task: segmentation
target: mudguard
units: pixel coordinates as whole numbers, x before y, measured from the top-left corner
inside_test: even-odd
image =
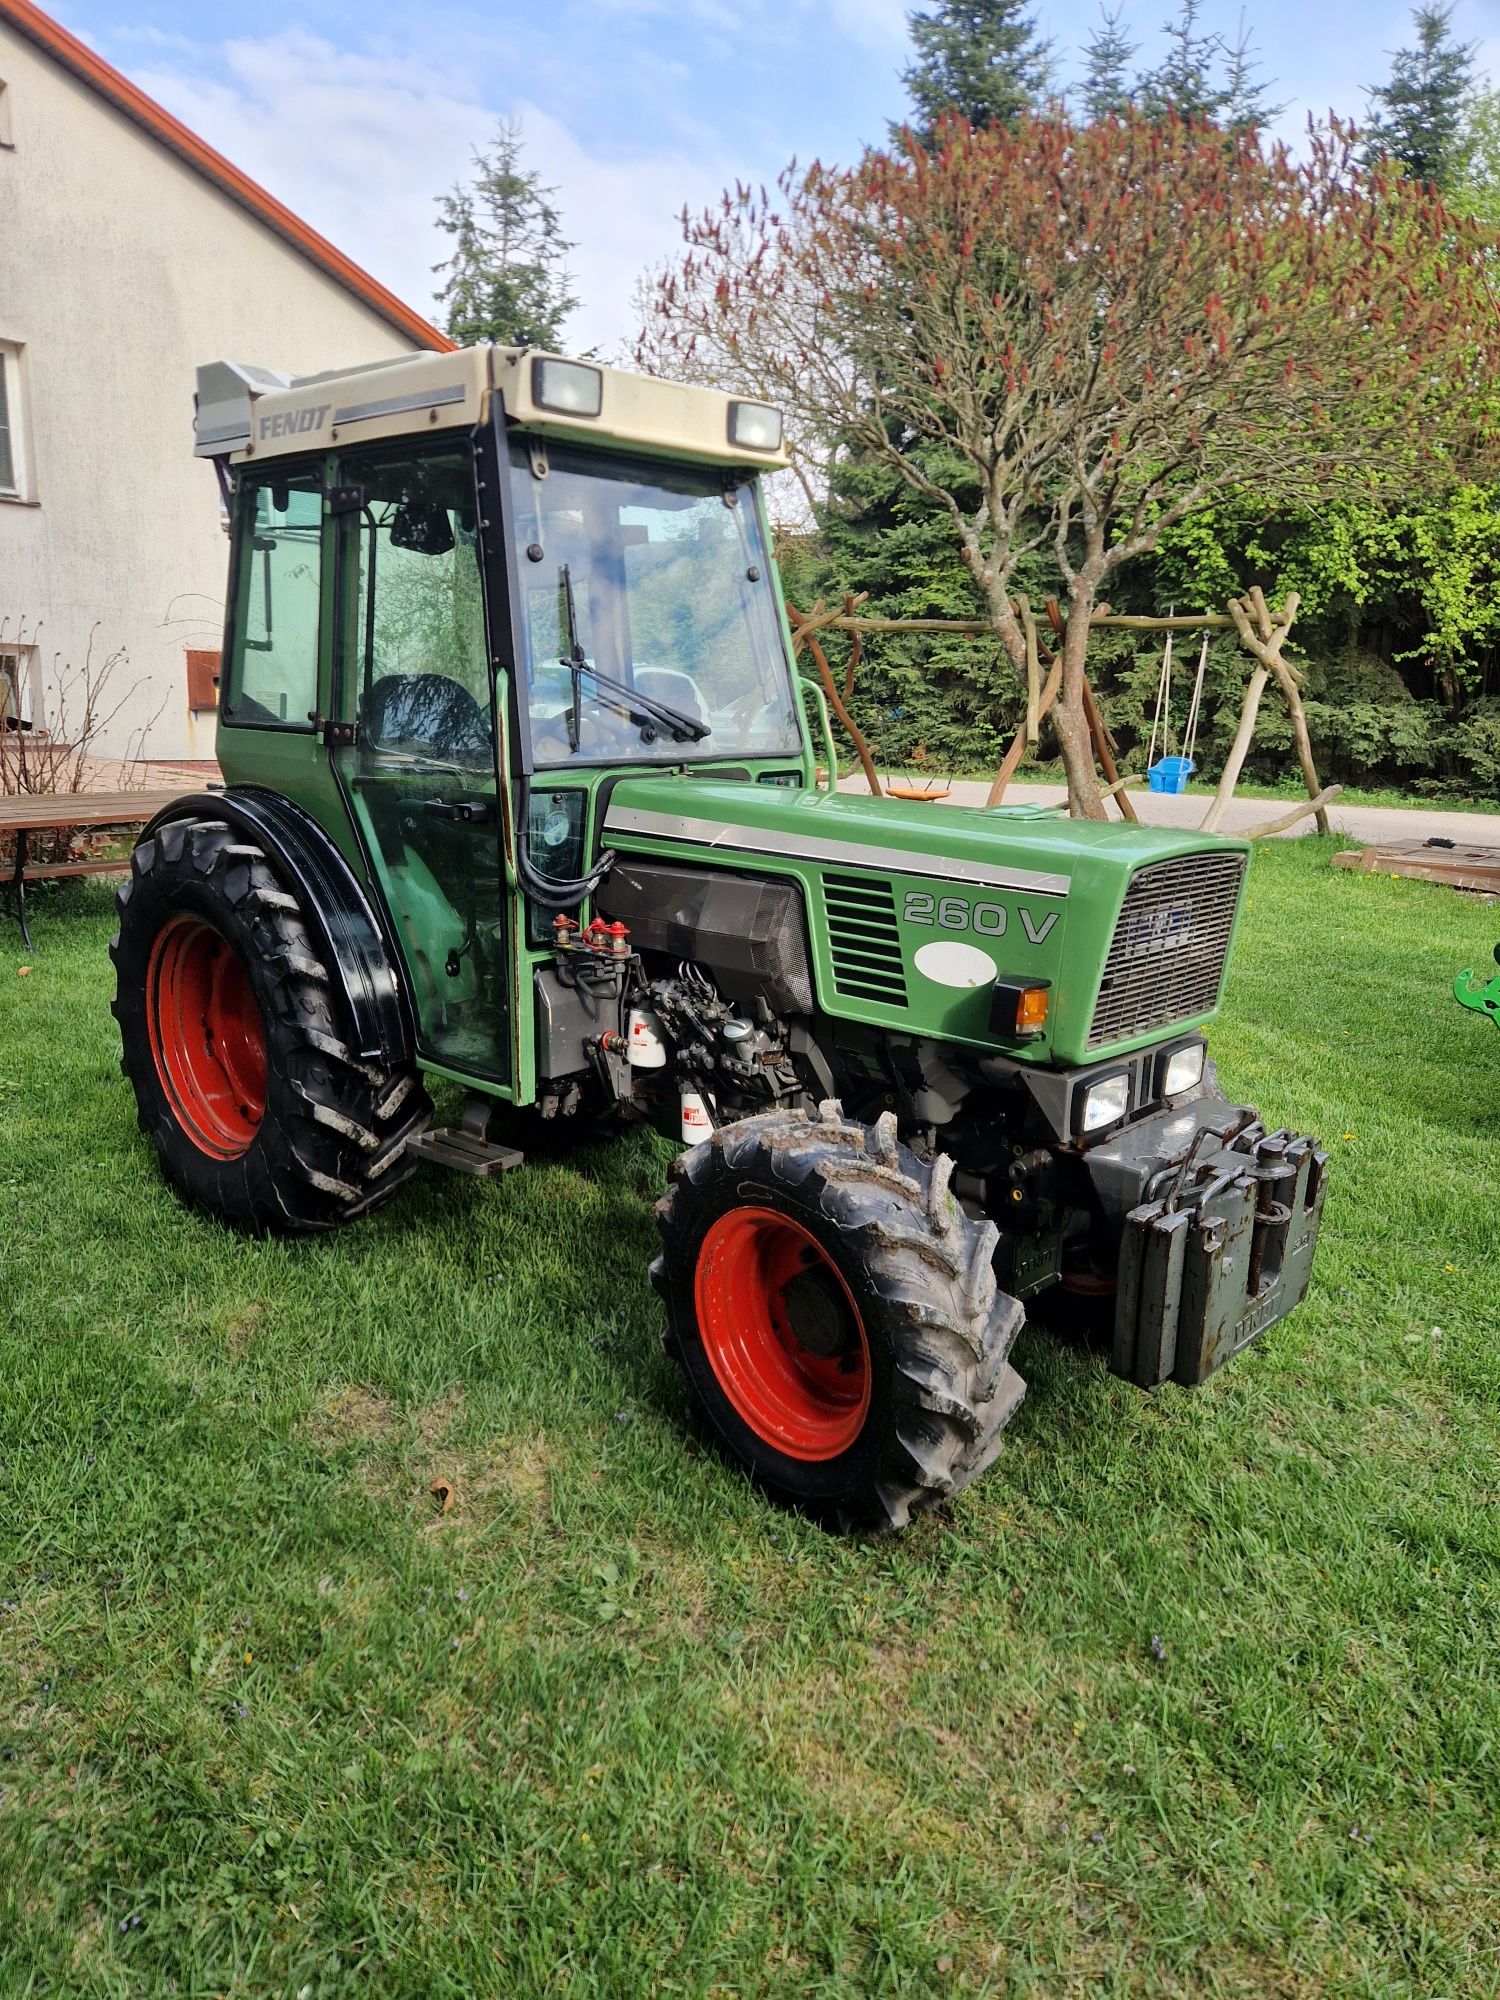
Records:
[[[263,851],[274,872],[297,898],[300,910],[326,956],[326,968],[347,1009],[346,1028],[358,1057],[391,1068],[412,1066],[415,1042],[407,1000],[372,905],[341,853],[314,819],[285,797],[255,786],[239,786],[183,796],[157,814],[141,833],[142,841],[173,821],[208,818],[227,822]]]

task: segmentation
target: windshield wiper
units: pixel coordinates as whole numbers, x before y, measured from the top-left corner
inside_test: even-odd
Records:
[[[579,640],[575,600],[569,565],[560,565],[559,580],[568,652],[559,662],[570,670],[571,688],[568,727],[570,751],[578,751],[581,741],[581,677],[586,673],[608,702],[646,732],[656,725],[666,728],[675,742],[698,742],[711,733],[711,726],[610,676],[589,662]]]

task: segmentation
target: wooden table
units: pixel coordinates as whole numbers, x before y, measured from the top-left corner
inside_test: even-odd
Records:
[[[1500,895],[1500,847],[1431,837],[1425,841],[1410,840],[1368,846],[1363,849],[1337,853],[1332,858],[1334,866],[1359,872],[1391,874],[1436,882],[1492,898]]]
[[[169,789],[0,795],[0,835],[11,834],[16,838],[13,870],[0,885],[12,894],[26,950],[33,949],[26,916],[26,887],[36,881],[129,870],[129,857],[98,857],[76,862],[33,862],[28,859],[28,842],[34,834],[86,830],[138,829],[164,808],[199,787],[188,782]]]

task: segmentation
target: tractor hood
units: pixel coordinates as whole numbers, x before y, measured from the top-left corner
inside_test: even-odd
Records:
[[[797,880],[802,887],[820,1003],[828,1012],[914,1033],[994,1048],[1020,1060],[1081,1063],[1139,1047],[1209,1019],[1218,1002],[1246,865],[1248,844],[1189,831],[1072,820],[1040,808],[972,808],[714,779],[686,773],[619,780],[610,790],[602,835],[618,851]],[[1051,982],[1050,1024],[1044,1037],[1018,1045],[993,1032],[991,1007],[996,981]]]

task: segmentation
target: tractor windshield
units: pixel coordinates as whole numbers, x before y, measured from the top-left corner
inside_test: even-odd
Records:
[[[802,740],[752,481],[719,471],[549,444],[544,477],[525,438],[512,439],[511,466],[517,587],[525,650],[526,700],[534,764],[541,767],[798,755]]]

